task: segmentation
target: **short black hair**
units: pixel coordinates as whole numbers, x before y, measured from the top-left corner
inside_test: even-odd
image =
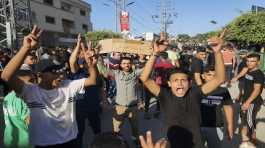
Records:
[[[260,55],[256,53],[252,53],[248,55],[247,58],[257,58],[259,62],[260,58]]]
[[[206,52],[206,47],[202,46],[198,46],[195,48],[197,53],[202,52]]]
[[[120,63],[124,60],[130,60],[128,61],[132,62],[132,58],[127,56],[123,56],[125,57],[121,57],[120,62]]]
[[[168,75],[167,74],[167,79],[170,80],[171,75],[178,73],[186,74],[187,75],[189,80],[191,80],[191,72],[186,70],[182,68],[173,68],[169,69],[167,73]]]
[[[227,43],[223,46],[224,48],[233,49],[234,47],[232,43],[231,43]]]
[[[204,69],[204,73],[207,73],[211,71],[215,71],[215,69],[214,65],[207,65]]]
[[[91,148],[129,148],[128,144],[120,134],[113,132],[104,132],[106,133],[102,133],[96,136],[95,137],[92,142],[91,144]]]

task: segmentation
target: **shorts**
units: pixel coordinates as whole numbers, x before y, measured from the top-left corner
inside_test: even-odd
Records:
[[[241,123],[242,125],[247,127],[250,133],[253,133],[255,131],[256,127],[256,118],[257,114],[260,109],[261,105],[259,105],[252,103],[248,109],[247,111],[242,111],[242,109],[240,113],[241,119]]]

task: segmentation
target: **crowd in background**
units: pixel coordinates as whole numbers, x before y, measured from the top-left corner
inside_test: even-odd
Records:
[[[76,102],[76,112],[75,116],[77,123],[78,132],[76,136],[75,146],[82,147],[85,124],[87,118],[95,135],[101,134],[101,115],[102,109],[110,109],[110,107],[116,107],[113,119],[114,132],[119,133],[124,118],[129,118],[132,128],[132,139],[135,143],[135,145],[139,145],[139,133],[137,123],[137,117],[135,109],[138,110],[139,105],[144,110],[145,114],[144,116],[147,120],[152,118],[149,108],[151,98],[160,98],[149,91],[137,77],[140,75],[148,60],[152,59],[152,55],[132,54],[115,52],[106,54],[98,55],[95,53],[85,53],[92,48],[88,41],[86,48],[81,42],[79,37],[76,46],[72,48],[51,48],[39,47],[35,50],[29,50],[25,55],[17,74],[24,80],[34,84],[39,82],[44,72],[54,72],[63,75],[63,79],[58,79],[59,84],[65,79],[74,80],[68,83],[74,88],[69,88],[70,94],[73,89],[81,89],[82,86],[70,83],[76,80],[81,80],[90,76],[91,69],[87,64],[88,60],[93,63],[96,58],[96,66],[99,73],[95,83],[87,88],[81,93],[76,90],[77,95],[69,94],[71,99],[67,102]],[[190,71],[190,75],[192,80],[192,85],[203,86],[204,82],[202,75],[214,70],[209,68],[215,66],[215,55],[210,46],[203,46],[193,47],[183,46],[181,49],[172,47],[153,56],[156,57],[151,77],[157,85],[164,87],[168,87],[168,80],[171,68],[180,68],[186,71]],[[223,45],[221,53],[224,61],[226,79],[223,85],[230,88],[232,82],[241,79],[236,77],[242,70],[244,66],[240,65],[246,56],[252,53],[247,50],[236,49],[232,44],[228,43]],[[17,98],[24,97],[14,93],[14,89],[9,86],[1,79],[0,93],[2,100],[6,95],[6,98],[13,98],[13,102],[17,103],[16,107],[20,109],[19,112],[21,117],[26,124],[30,124],[30,110],[36,108],[47,108],[41,104],[35,102],[36,100],[29,103],[14,101]],[[116,140],[119,145],[125,148],[127,144],[119,134],[108,133],[104,133],[101,137],[96,136],[94,142],[90,145],[103,145],[102,143]],[[12,58],[11,53],[16,54],[20,51],[11,51],[7,49],[0,49],[0,62],[1,74]],[[28,143],[26,133],[22,133],[25,139],[13,144],[14,135],[8,135],[13,133],[11,126],[6,132],[4,142],[11,147],[15,144],[19,144],[33,147],[33,145]],[[128,62],[132,61],[132,68],[135,73],[130,73],[126,76],[114,70],[121,70],[121,64],[125,64],[124,69],[128,63],[123,63],[124,61]],[[157,99],[157,108],[154,117],[160,117],[161,107],[160,99]],[[45,146],[46,142],[35,137],[33,140],[38,147]],[[121,92],[122,89],[127,91],[127,87],[133,87],[136,85],[136,92]],[[39,91],[37,87],[32,88],[27,90],[28,95],[33,90]],[[11,122],[20,122],[4,115]],[[3,106],[7,114],[8,101]],[[64,127],[54,127],[60,130],[64,130]],[[240,83],[240,87],[242,90],[245,85]],[[56,106],[56,101],[54,104],[50,103],[51,107]],[[128,98],[125,102],[121,96]],[[86,54],[92,55],[89,60]],[[48,133],[45,140],[49,141]],[[146,138],[150,138],[150,133],[148,133]],[[73,144],[72,140],[66,144]],[[263,53],[260,53],[262,61]],[[128,86],[123,80],[130,84]],[[60,141],[55,138],[51,140]],[[41,119],[38,116],[33,118]],[[72,131],[69,131],[68,136],[70,135]],[[160,146],[164,145],[162,141]],[[208,67],[208,71],[204,68]],[[54,111],[49,109],[46,111]],[[22,123],[18,126],[22,127]],[[60,113],[57,117],[60,118]]]

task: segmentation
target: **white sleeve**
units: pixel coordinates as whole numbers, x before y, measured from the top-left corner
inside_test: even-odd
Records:
[[[84,79],[73,80],[71,81],[67,81],[65,85],[66,89],[67,92],[68,90],[68,92],[70,96],[70,97],[74,97],[78,94],[83,94],[84,92],[84,86],[86,78],[82,78]]]

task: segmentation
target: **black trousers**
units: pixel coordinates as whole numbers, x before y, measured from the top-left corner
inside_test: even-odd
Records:
[[[61,144],[52,145],[46,146],[35,146],[35,148],[76,148],[77,146],[77,140],[75,139],[73,140],[72,140],[68,142]]]
[[[83,141],[83,137],[85,130],[85,120],[88,119],[89,124],[92,129],[92,130],[95,135],[100,133],[101,131],[101,124],[100,113],[94,112],[96,113],[89,113],[77,111],[76,114],[76,119],[78,128],[77,143],[78,146],[75,148],[82,148]]]

